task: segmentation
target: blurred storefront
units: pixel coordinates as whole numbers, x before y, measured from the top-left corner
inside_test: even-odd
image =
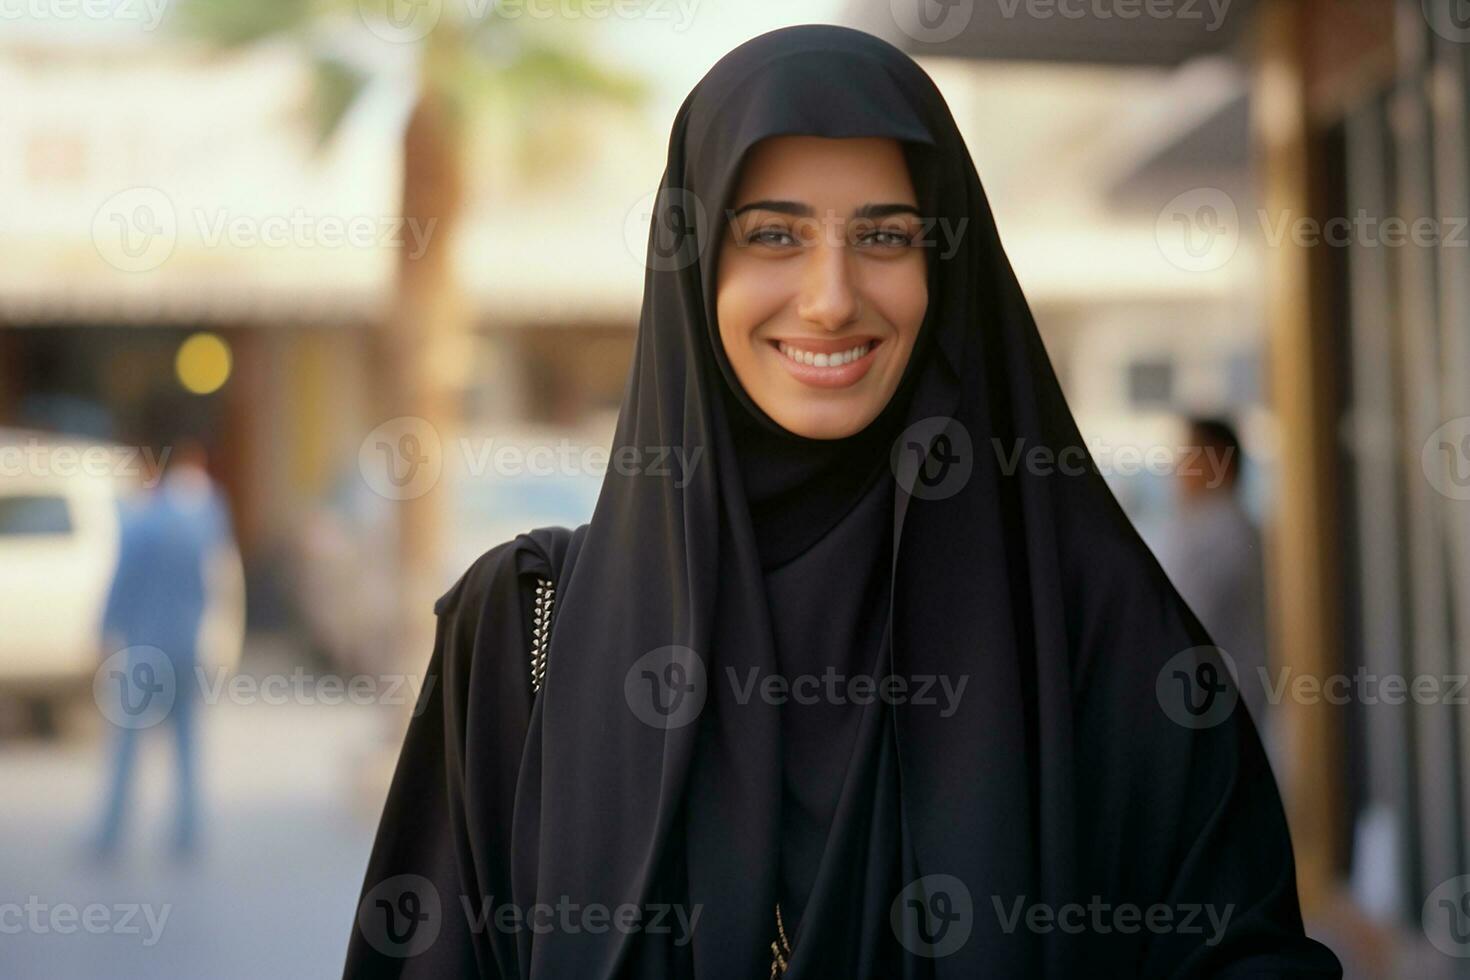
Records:
[[[1457,900],[1470,864],[1470,712],[1456,682],[1470,667],[1470,401],[1470,143],[1466,143],[1470,90],[1470,26],[1459,3],[1358,4],[1347,19],[1340,4],[1306,3],[1281,27],[1300,53],[1301,146],[1311,166],[1299,192],[1310,211],[1353,228],[1331,247],[1312,249],[1308,271],[1312,290],[1300,322],[1314,339],[1313,359],[1322,384],[1319,437],[1326,456],[1318,465],[1342,504],[1322,536],[1337,561],[1324,581],[1325,597],[1340,624],[1340,670],[1380,677],[1407,677],[1431,686],[1395,705],[1354,700],[1337,721],[1344,738],[1342,821],[1355,889],[1361,903],[1387,921],[1422,924],[1431,945],[1464,958],[1462,911],[1436,899]]]
[[[161,440],[145,426],[154,396],[182,391],[175,361],[185,340],[204,332],[223,340],[231,358],[225,382],[188,400],[213,445],[212,467],[228,493],[249,577],[252,631],[305,634],[350,666],[382,663],[392,652],[364,653],[362,646],[385,643],[383,611],[391,608],[402,501],[383,496],[360,470],[360,450],[374,428],[396,413],[392,373],[406,369],[391,343],[399,261],[421,255],[438,229],[402,218],[403,132],[410,109],[402,76],[413,67],[392,44],[375,49],[377,74],[324,143],[313,127],[319,80],[299,49],[267,43],[224,52],[118,20],[58,26],[21,22],[0,41],[0,85],[23,96],[0,105],[0,182],[4,216],[0,247],[0,425],[150,445]],[[643,186],[653,186],[660,163],[646,132],[613,113],[590,111],[571,128],[580,138],[530,147],[558,164],[506,158],[510,140],[479,147],[501,180],[472,179],[452,260],[469,302],[468,333],[448,348],[453,363],[432,364],[454,404],[448,420],[436,418],[448,465],[474,459],[474,440],[509,439],[537,425],[603,441],[620,398],[641,292],[641,254],[629,244]],[[511,519],[578,520],[596,473],[582,474],[573,509],[511,507],[509,482],[495,499],[512,513],[488,517],[463,466],[450,465],[429,503],[451,517],[433,587],[441,591],[474,556],[503,539]],[[566,234],[594,218],[606,235]],[[581,173],[576,195],[554,182]]]
[[[1269,287],[1273,387],[1284,453],[1276,565],[1291,584],[1278,615],[1284,649],[1304,651],[1303,673],[1352,677],[1351,697],[1298,709],[1298,816],[1318,841],[1310,877],[1348,880],[1358,905],[1374,919],[1413,937],[1409,949],[1384,965],[1401,976],[1468,976],[1461,900],[1470,854],[1470,714],[1461,682],[1470,665],[1470,493],[1466,492],[1470,423],[1470,158],[1467,154],[1470,25],[1450,2],[1347,3],[1307,0],[1262,8],[1256,42],[1256,139],[1268,211],[1288,233],[1271,251]]]
[[[229,494],[242,546],[253,568],[281,544],[279,530],[294,525],[300,503],[320,498],[328,482],[326,447],[360,429],[369,397],[363,340],[387,294],[392,252],[377,241],[393,205],[391,177],[379,167],[348,166],[351,154],[315,155],[299,128],[288,125],[302,85],[300,64],[269,51],[215,65],[195,51],[156,45],[138,31],[100,29],[89,32],[14,32],[0,48],[0,76],[7,91],[23,94],[0,109],[7,138],[0,152],[7,224],[0,248],[0,361],[4,366],[0,423],[64,431],[67,422],[34,411],[59,395],[94,407],[97,429],[89,434],[125,442],[157,440],[141,430],[150,398],[182,388],[174,362],[185,339],[204,330],[224,340],[230,355],[227,381],[192,400],[215,451],[212,465]],[[372,234],[322,247],[344,216],[360,215]],[[371,155],[370,127],[363,127],[350,151]],[[266,601],[270,588],[252,589],[252,604]],[[212,114],[218,104],[232,107],[228,120]],[[265,587],[270,575],[251,576]]]

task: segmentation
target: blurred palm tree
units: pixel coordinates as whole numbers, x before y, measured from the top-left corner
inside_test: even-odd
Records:
[[[466,351],[470,315],[454,270],[453,242],[465,205],[465,160],[471,123],[495,119],[499,158],[517,161],[516,172],[494,176],[523,182],[546,178],[576,159],[575,126],[557,126],[558,153],[548,153],[547,124],[586,102],[635,105],[647,91],[639,78],[602,65],[585,53],[585,41],[595,24],[581,0],[557,0],[555,15],[526,9],[525,0],[179,0],[172,15],[182,32],[223,52],[263,43],[297,44],[314,69],[311,119],[318,148],[328,143],[346,114],[384,66],[409,62],[415,90],[402,137],[401,219],[428,234],[426,248],[405,231],[398,255],[394,309],[375,341],[375,373],[384,396],[383,417],[417,416],[433,424],[447,444],[458,423],[456,379],[470,366]],[[442,588],[436,565],[442,541],[440,493],[400,501],[399,552],[401,575],[398,656],[420,657],[433,637],[432,602]]]

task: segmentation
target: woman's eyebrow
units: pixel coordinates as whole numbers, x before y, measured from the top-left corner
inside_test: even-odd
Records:
[[[781,200],[758,200],[741,206],[732,212],[732,217],[737,217],[750,210],[762,210],[804,217],[812,216],[814,212],[810,206],[800,202]],[[903,203],[868,203],[856,209],[853,216],[859,218],[877,219],[896,214],[906,213],[919,217],[919,212],[915,205]]]
[[[910,214],[916,217],[920,217],[918,209],[915,205],[903,203],[885,203],[883,204],[868,204],[858,209],[854,216],[860,218],[876,219],[896,214]]]

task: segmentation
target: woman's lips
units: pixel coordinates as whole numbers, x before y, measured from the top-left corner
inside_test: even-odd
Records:
[[[874,338],[856,338],[843,341],[823,340],[819,341],[775,340],[769,342],[774,354],[797,381],[814,387],[831,388],[846,387],[856,383],[870,370],[875,359],[874,354],[882,342]]]

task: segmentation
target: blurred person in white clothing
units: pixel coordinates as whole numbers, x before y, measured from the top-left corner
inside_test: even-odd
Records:
[[[1267,697],[1268,668],[1262,534],[1244,507],[1239,490],[1243,459],[1239,440],[1232,424],[1220,418],[1196,417],[1187,421],[1188,437],[1176,471],[1178,509],[1158,540],[1157,554],[1161,565],[1215,642],[1233,659],[1241,696],[1274,761],[1272,709]]]

